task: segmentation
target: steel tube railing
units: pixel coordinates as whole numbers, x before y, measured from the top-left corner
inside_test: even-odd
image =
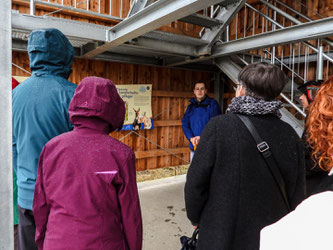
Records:
[[[271,18],[265,14],[258,10],[249,4],[247,2],[246,5],[247,6],[258,13],[260,15],[264,18],[271,22],[277,26],[282,29],[285,28],[284,25],[279,24],[277,21],[275,21]],[[309,43],[307,42],[303,42],[303,44],[304,44],[310,48],[314,51],[318,53],[318,49],[313,46]],[[323,57],[324,57],[328,60],[333,63],[333,58],[332,58],[328,56],[324,53],[323,52]]]
[[[316,77],[317,80],[323,80],[323,52],[324,48],[323,45],[319,45],[319,49],[317,62]]]
[[[292,22],[296,24],[301,24],[304,23],[291,15],[280,9],[276,6],[271,4],[268,2],[264,0],[260,0],[260,2],[261,2],[270,8],[278,13]],[[312,21],[310,18],[306,17],[300,13],[290,7],[288,9],[292,11],[298,15],[300,15],[305,19],[308,21]],[[327,39],[323,39],[324,42],[332,46],[333,44],[333,43],[331,40]]]
[[[297,110],[297,112],[299,112],[302,116],[306,117],[306,114],[294,103],[284,94],[282,93],[280,94],[283,99],[288,102],[291,106]],[[241,61],[246,65],[248,65],[248,63],[239,56],[238,55],[238,59]]]
[[[280,94],[283,99],[288,102],[291,106],[297,110],[297,112],[298,112],[304,117],[306,117],[306,114],[295,104],[284,94],[282,93]]]
[[[35,0],[30,0],[30,15],[33,15],[34,17],[35,13]]]

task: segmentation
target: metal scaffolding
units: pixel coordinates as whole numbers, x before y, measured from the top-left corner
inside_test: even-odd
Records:
[[[176,0],[160,0],[150,5],[134,15],[129,17],[107,31],[106,36],[107,41],[104,45],[98,46],[85,54],[88,57],[93,57],[126,42],[127,41],[137,37],[160,27],[178,19],[185,17],[204,8],[221,2],[220,0],[208,0],[204,1],[200,0],[184,0],[180,1]]]

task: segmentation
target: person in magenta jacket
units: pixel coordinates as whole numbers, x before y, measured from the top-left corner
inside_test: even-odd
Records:
[[[133,152],[128,146],[109,136],[110,132],[122,127],[125,115],[125,104],[118,94],[115,85],[109,80],[96,77],[86,77],[78,86],[69,107],[70,119],[74,126],[74,130],[56,137],[49,141],[43,149],[39,160],[38,173],[33,204],[33,211],[36,223],[36,243],[39,249],[97,249],[138,250],[142,249],[142,220],[136,180],[135,157]]]

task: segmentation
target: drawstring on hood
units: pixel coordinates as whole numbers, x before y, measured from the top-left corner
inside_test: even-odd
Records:
[[[45,29],[43,30],[35,30],[30,34],[28,42],[28,50],[30,62],[30,66],[33,75],[37,76],[46,75],[54,75],[62,77],[68,79],[72,71],[71,67],[74,57],[74,50],[72,46],[69,41],[63,33],[56,29]]]
[[[97,77],[86,77],[81,82],[77,88],[69,107],[69,113],[71,122],[76,126],[81,126],[96,127],[100,127],[107,123],[109,126],[109,132],[111,132],[122,127],[125,116],[125,103],[119,95],[115,85],[110,80]],[[93,120],[92,118],[98,118]]]

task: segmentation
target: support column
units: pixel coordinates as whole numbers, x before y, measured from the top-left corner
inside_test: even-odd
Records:
[[[222,111],[223,111],[224,95],[224,81],[221,81],[221,74],[219,71],[218,73],[214,73],[214,98],[220,105]]]
[[[35,16],[35,0],[30,0],[30,15]]]
[[[324,49],[323,45],[319,45],[317,61],[317,66],[316,79],[319,80],[323,80],[323,63],[324,65],[323,57],[323,53]]]
[[[14,248],[13,231],[13,186],[12,179],[13,181],[12,166],[12,107],[11,84],[11,65],[12,59],[11,55],[12,51],[11,44],[12,41],[11,36],[11,1],[2,1],[0,12],[0,44],[3,46],[0,54],[0,61],[1,65],[0,70],[0,144],[0,220],[0,249],[12,250]]]

